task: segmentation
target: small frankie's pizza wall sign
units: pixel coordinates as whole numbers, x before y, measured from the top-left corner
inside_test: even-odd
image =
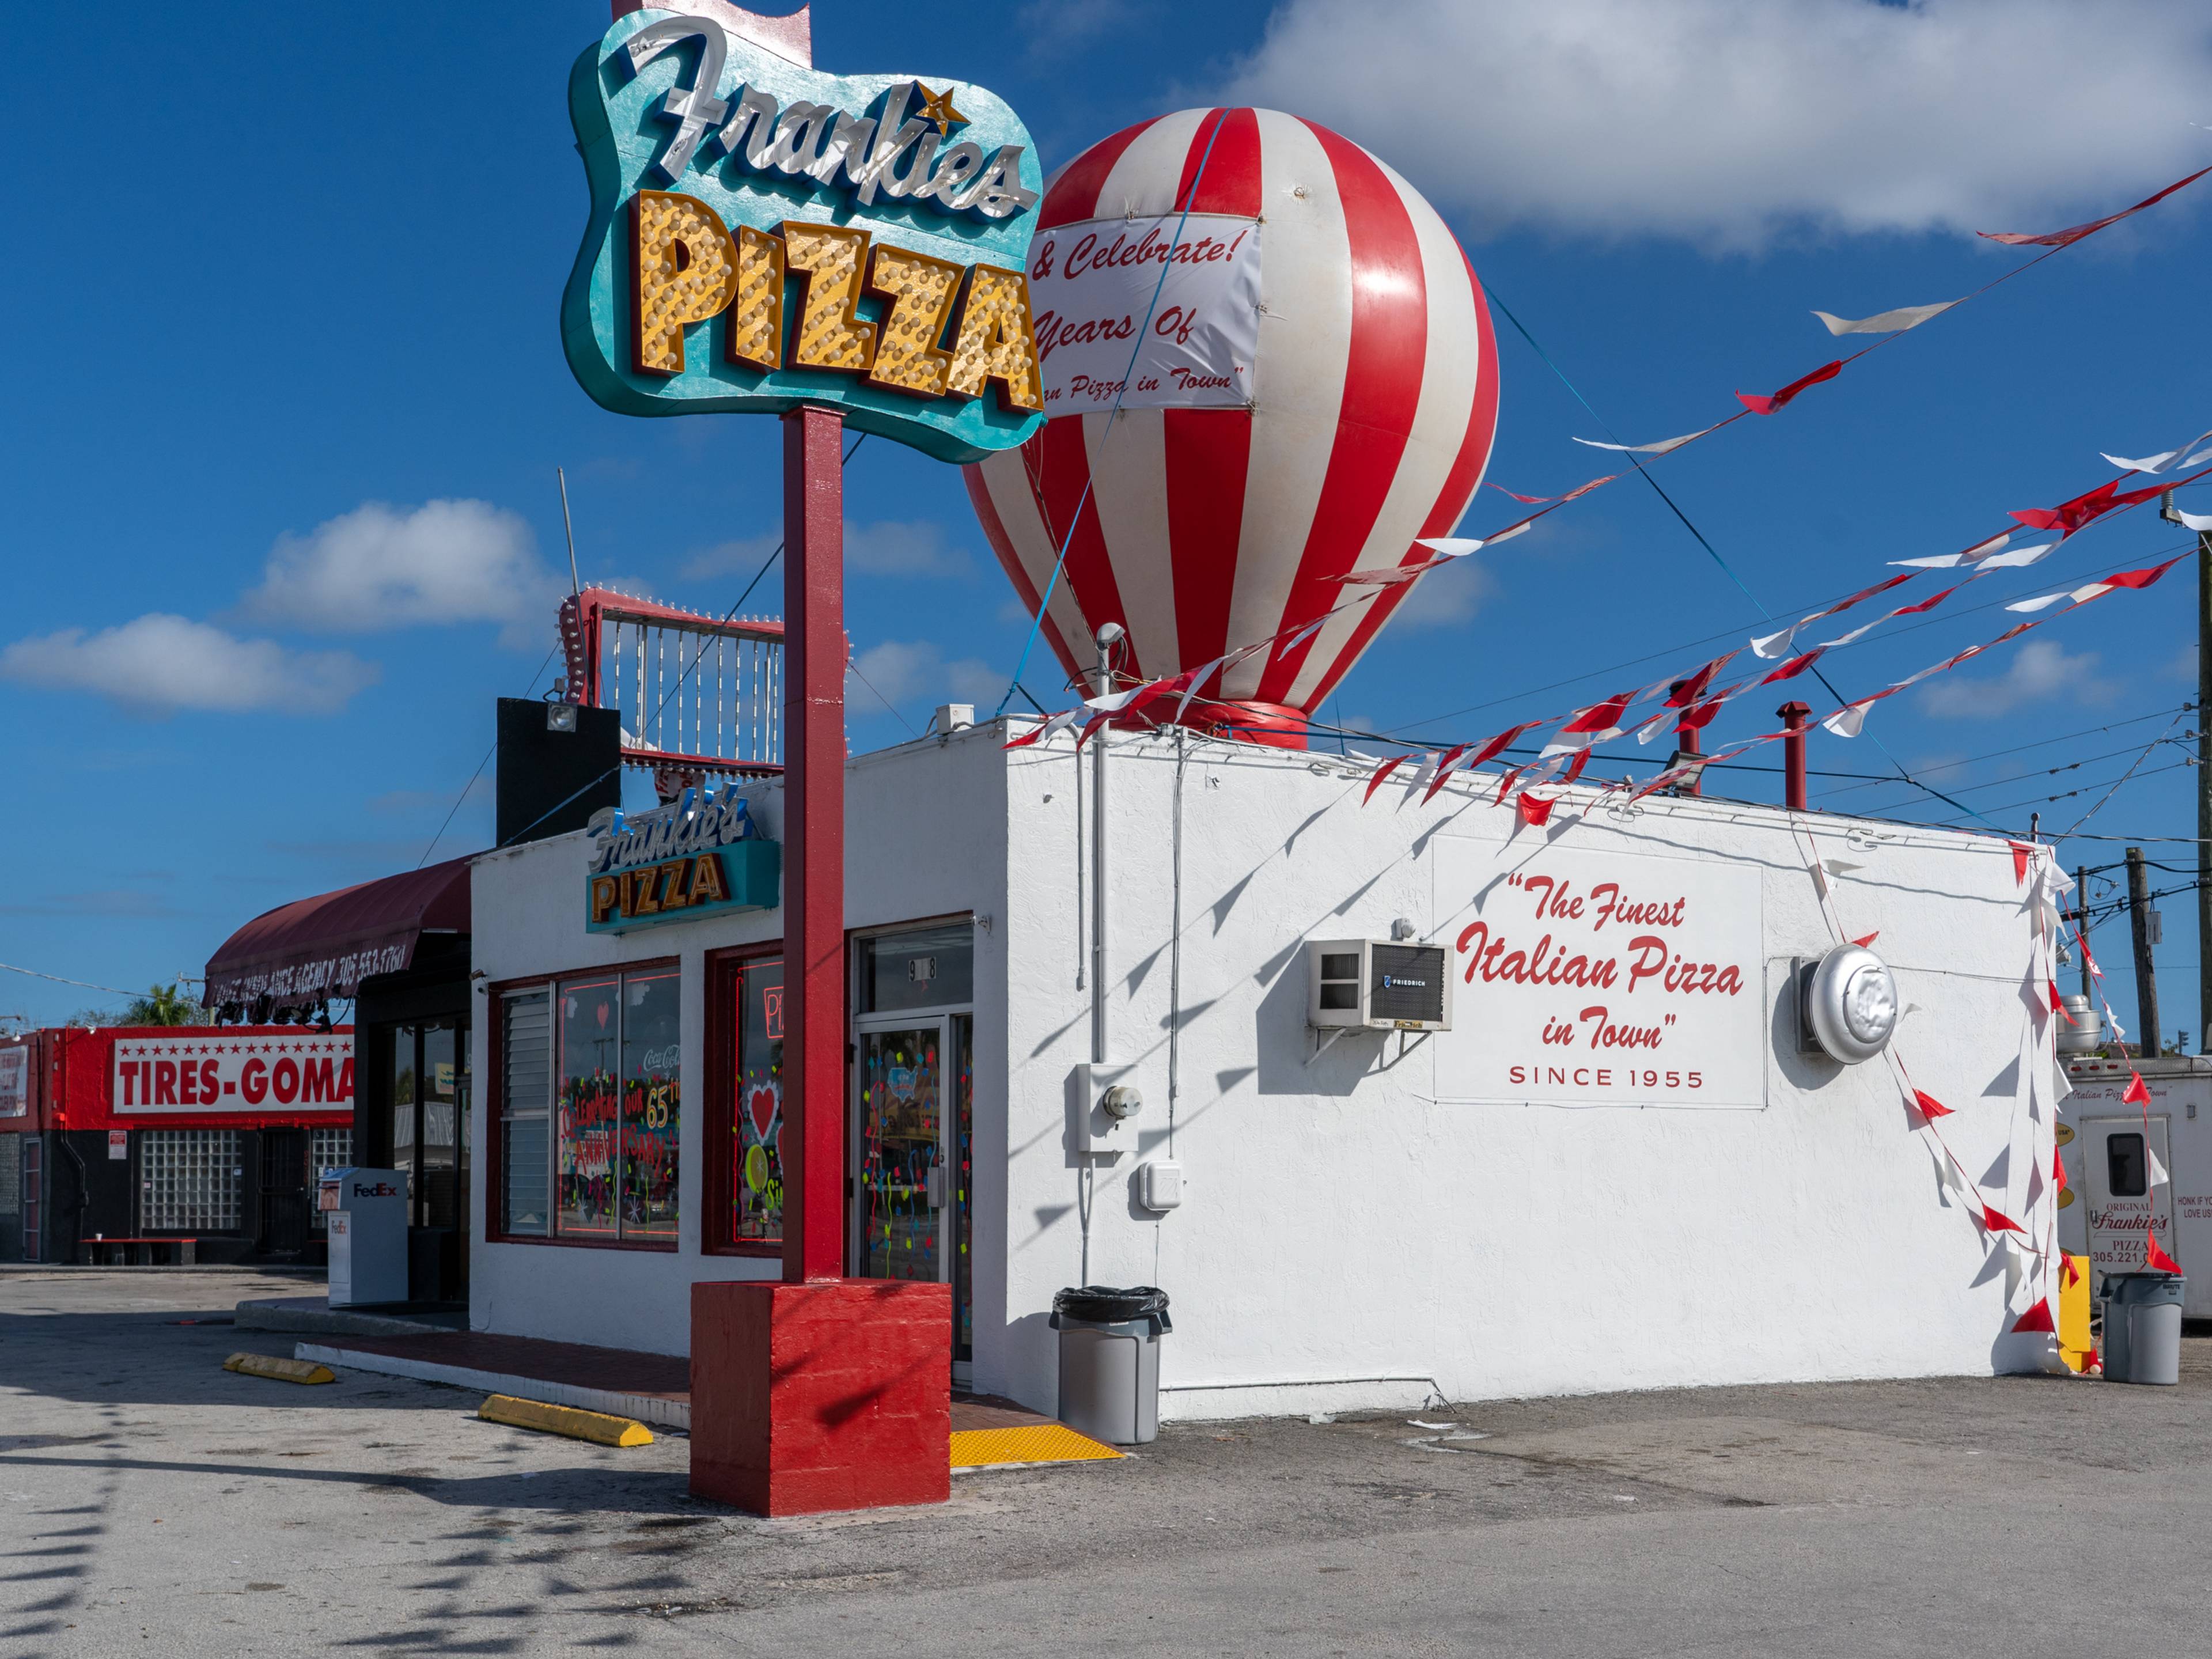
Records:
[[[1440,1099],[1753,1108],[1765,1104],[1766,1024],[1761,883],[1756,872],[1720,863],[1554,847],[1529,854],[1469,837],[1437,836],[1433,843],[1438,933],[1454,975],[1454,1030],[1436,1036],[1436,1093]]]
[[[726,19],[651,7],[619,18],[572,70],[569,107],[591,189],[590,223],[562,297],[562,334],[571,369],[593,398],[617,413],[783,412],[803,404],[837,405],[848,423],[958,463],[1020,444],[1042,422],[1044,401],[1026,265],[1042,181],[1030,132],[1001,98],[968,82],[902,75],[830,76],[742,37]]]
[[[585,879],[587,932],[617,933],[665,922],[702,919],[709,915],[777,908],[781,902],[781,844],[762,836],[745,799],[734,790],[687,791],[677,802],[635,815],[615,813],[592,825]]]

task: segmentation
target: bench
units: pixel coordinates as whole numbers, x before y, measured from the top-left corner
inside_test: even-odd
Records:
[[[107,1237],[81,1240],[78,1248],[78,1265],[155,1265],[157,1250],[173,1249],[175,1266],[196,1266],[197,1237]]]

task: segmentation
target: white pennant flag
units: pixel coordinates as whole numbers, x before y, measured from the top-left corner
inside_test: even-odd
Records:
[[[2010,539],[2010,533],[2005,532],[1974,547],[1953,554],[1923,558],[1887,562],[1893,566],[1921,568],[1946,568],[1977,562],[2007,545]]]
[[[1861,319],[1846,319],[1817,309],[1811,313],[1820,319],[1832,336],[1901,332],[1917,326],[1961,302],[1955,301],[1897,308]]]
[[[2146,1143],[2145,1151],[2148,1166],[2150,1185],[2154,1187],[2170,1184],[2170,1175],[2158,1157],[2156,1152]]]
[[[2212,430],[2208,430],[2172,449],[2142,459],[2129,459],[2100,453],[2100,457],[2112,465],[2127,471],[2154,475],[2165,470],[2184,454],[2212,436]],[[2203,458],[2203,453],[2190,454],[2182,463],[2183,466],[2192,465]]]
[[[1574,438],[1574,441],[1589,447],[1620,453],[1663,455],[1717,428],[1709,427],[1695,432],[1649,444],[1630,445]]]
[[[2038,562],[2059,545],[2054,542],[2034,545],[1994,555],[1981,561],[1978,568],[1982,570],[2024,568]]]
[[[1872,698],[1847,706],[1821,721],[1824,729],[1838,737],[1853,738],[1861,734]]]
[[[2181,525],[2193,532],[2201,532],[2212,531],[2212,515],[2194,514],[2177,510],[2173,516]]]

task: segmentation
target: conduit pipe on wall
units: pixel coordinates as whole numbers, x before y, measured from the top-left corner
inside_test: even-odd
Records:
[[[1108,737],[1111,723],[1105,723],[1093,734],[1092,824],[1091,1059],[1101,1064],[1109,1059],[1107,1020],[1108,869]],[[1106,696],[1112,690],[1111,660],[1114,650],[1126,636],[1122,626],[1110,622],[1102,624],[1095,635],[1097,652],[1096,696]]]

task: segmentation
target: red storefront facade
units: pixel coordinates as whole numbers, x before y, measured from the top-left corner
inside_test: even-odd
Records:
[[[0,1261],[319,1262],[325,1249],[313,1201],[315,1170],[352,1163],[354,1056],[350,1026],[52,1028],[0,1043]]]

